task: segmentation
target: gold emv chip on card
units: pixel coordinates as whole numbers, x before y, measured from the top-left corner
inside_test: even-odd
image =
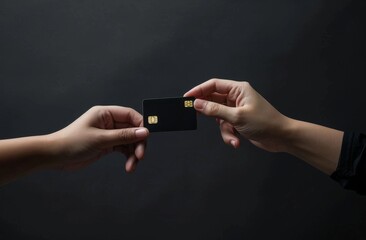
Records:
[[[150,132],[174,131],[193,130],[197,129],[197,121],[196,112],[194,108],[194,97],[177,97],[175,98],[170,98],[148,99],[143,100],[143,109],[144,127],[148,128]]]
[[[148,116],[148,124],[157,124],[158,122],[158,117],[156,116]]]

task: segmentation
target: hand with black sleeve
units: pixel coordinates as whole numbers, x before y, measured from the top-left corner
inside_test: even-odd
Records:
[[[270,152],[286,152],[299,158],[328,175],[339,182],[345,187],[361,192],[366,189],[365,179],[366,175],[366,168],[363,160],[366,156],[365,146],[366,138],[361,135],[353,134],[322,126],[303,121],[293,119],[282,114],[267,101],[246,82],[218,79],[211,79],[189,90],[184,96],[192,96],[196,98],[194,106],[197,111],[203,114],[217,119],[223,140],[227,144],[229,144],[235,148],[239,147],[242,136],[256,146]],[[358,147],[353,143],[357,141]]]

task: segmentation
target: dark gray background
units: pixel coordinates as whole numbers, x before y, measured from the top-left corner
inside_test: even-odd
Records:
[[[0,6],[0,138],[5,138],[50,133],[67,125],[94,104],[115,104],[129,106],[140,111],[143,98],[179,96],[192,87],[212,77],[246,80],[284,114],[295,118],[318,123],[339,129],[366,132],[364,84],[366,77],[366,41],[365,0],[308,0],[304,1],[282,0],[211,0],[159,1],[141,0],[2,0]],[[285,154],[272,154],[256,148],[244,140],[240,150],[234,150],[222,143],[215,121],[199,116],[198,131],[151,134],[145,159],[134,174],[124,173],[124,157],[114,154],[78,172],[38,172],[0,188],[0,239],[366,239],[366,209],[365,198],[343,189],[326,176],[297,159]]]

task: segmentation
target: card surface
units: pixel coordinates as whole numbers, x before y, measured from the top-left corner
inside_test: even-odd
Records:
[[[193,130],[197,129],[197,122],[196,111],[193,106],[193,103],[195,99],[194,97],[178,97],[176,98],[169,98],[151,99],[147,99],[143,100],[143,114],[144,126],[151,132],[174,131]]]

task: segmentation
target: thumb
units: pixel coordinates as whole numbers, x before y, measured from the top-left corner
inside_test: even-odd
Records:
[[[194,102],[194,106],[196,110],[202,113],[207,116],[210,116],[222,119],[232,124],[235,120],[235,114],[232,107],[229,107],[224,105],[209,101],[200,99],[196,99]]]
[[[120,129],[104,130],[100,130],[104,132],[102,132],[102,145],[106,147],[111,147],[119,145],[125,145],[138,142],[143,140],[147,138],[149,134],[149,133],[148,129],[141,127],[137,128],[128,128]]]

